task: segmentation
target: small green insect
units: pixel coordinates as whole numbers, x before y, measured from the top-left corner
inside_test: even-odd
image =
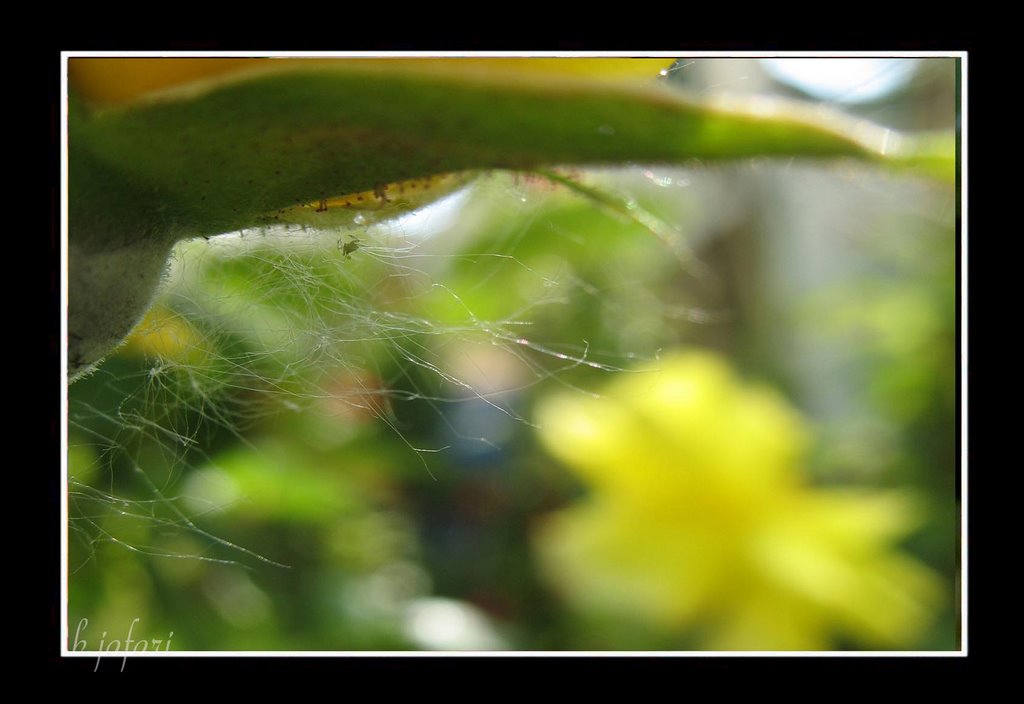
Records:
[[[361,247],[361,240],[356,237],[352,237],[352,239],[346,242],[340,239],[338,245],[342,252],[343,257],[348,258]]]

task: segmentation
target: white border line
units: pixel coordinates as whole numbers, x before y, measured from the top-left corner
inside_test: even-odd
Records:
[[[68,451],[69,447],[68,428],[69,423],[67,362],[68,358],[68,160],[68,93],[67,70],[68,56],[62,54],[61,69],[61,113],[61,154],[60,173],[62,193],[61,202],[61,232],[60,253],[61,261],[60,284],[61,333],[60,346],[60,377],[62,381],[60,402],[61,414],[60,436],[61,440],[61,510],[60,559],[62,620],[60,625],[62,647],[66,650],[68,641],[69,618],[68,581]]]
[[[334,52],[318,51],[68,51],[61,54],[67,58],[84,57],[134,57],[229,58],[233,57],[250,58],[273,57],[376,58],[515,58],[519,57],[542,58],[669,58],[673,59],[704,58],[869,58],[966,58],[967,52],[961,51],[837,51],[833,52],[783,51],[742,51],[736,52],[714,51],[653,52],[649,51],[556,51],[534,52],[499,51],[396,51]]]
[[[695,657],[733,657],[737,658],[774,656],[787,657],[821,657],[832,656],[848,658],[881,657],[957,656],[957,651],[197,651],[157,650],[133,652],[112,650],[108,651],[81,651],[65,653],[67,657],[94,658],[119,660],[123,658],[200,657],[315,657],[319,658],[342,657],[368,658],[373,657],[394,657],[407,658],[430,657],[661,657],[672,658]]]
[[[858,657],[967,656],[967,646],[967,276],[967,58],[967,51],[837,51],[833,52],[781,51],[699,51],[663,52],[639,51],[598,52],[592,51],[503,52],[483,51],[400,52],[233,51],[62,51],[61,56],[61,172],[62,190],[61,213],[61,377],[63,381],[61,400],[62,489],[61,496],[61,655],[69,657],[99,657],[114,658],[183,656],[202,657],[381,657],[495,656],[500,657],[731,657],[770,656],[793,657],[811,656]],[[240,57],[380,58],[500,58],[504,57],[571,58],[817,58],[889,57],[894,58],[956,58],[961,60],[961,114],[960,135],[961,157],[961,278],[960,318],[961,324],[961,435],[960,580],[961,636],[959,650],[942,651],[503,651],[446,652],[425,651],[171,651],[130,653],[69,650],[68,547],[68,473],[67,312],[68,290],[68,142],[67,125],[68,103],[67,60],[75,57],[141,57],[223,58]]]
[[[960,367],[961,391],[961,465],[960,469],[961,495],[960,515],[961,565],[960,575],[961,581],[960,595],[961,617],[961,650],[966,656],[968,637],[967,619],[968,603],[967,595],[968,587],[967,573],[968,489],[967,473],[968,459],[968,408],[967,404],[968,392],[968,304],[967,270],[968,266],[968,199],[967,146],[968,104],[967,72],[968,60],[965,53],[960,62],[961,98],[960,147],[961,251],[960,302],[961,338],[960,343],[961,363]]]

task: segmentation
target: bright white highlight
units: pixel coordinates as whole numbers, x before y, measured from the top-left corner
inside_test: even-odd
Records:
[[[465,603],[443,598],[426,598],[417,600],[409,605],[406,614],[404,630],[410,639],[424,649],[457,651],[468,650],[500,650],[506,647],[481,611]]]
[[[911,79],[920,59],[860,58],[822,59],[797,58],[793,59],[762,59],[762,65],[772,77],[797,88],[816,98],[841,103],[860,103],[879,99],[904,86]]]

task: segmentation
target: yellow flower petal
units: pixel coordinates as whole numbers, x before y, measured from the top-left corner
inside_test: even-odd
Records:
[[[824,489],[808,486],[801,465],[810,437],[798,414],[771,390],[742,384],[721,358],[702,351],[667,356],[656,370],[619,376],[600,397],[558,395],[539,405],[540,435],[546,447],[591,487],[589,497],[552,517],[536,538],[547,576],[582,608],[617,612],[662,628],[706,631],[711,648],[759,650],[822,649],[841,634],[873,647],[912,647],[930,623],[944,593],[938,577],[928,568],[895,550],[894,542],[914,528],[921,518],[920,507],[908,492]]]

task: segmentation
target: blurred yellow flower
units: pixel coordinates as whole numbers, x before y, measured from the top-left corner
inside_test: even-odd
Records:
[[[706,646],[719,650],[816,650],[832,648],[838,636],[873,648],[913,648],[929,624],[944,591],[936,573],[895,549],[894,543],[913,529],[921,516],[911,496],[905,492],[810,487],[800,465],[810,439],[801,417],[771,390],[741,384],[724,361],[709,352],[688,351],[664,359],[655,370],[621,375],[600,397],[565,395],[547,399],[539,408],[540,435],[547,448],[574,471],[592,490],[584,501],[551,517],[537,536],[543,567],[554,583],[583,608],[616,612],[676,630],[706,634]]]
[[[199,364],[207,352],[204,340],[196,329],[185,319],[169,309],[158,305],[151,309],[126,340],[118,353],[130,356],[156,357],[166,361],[184,364]]]

